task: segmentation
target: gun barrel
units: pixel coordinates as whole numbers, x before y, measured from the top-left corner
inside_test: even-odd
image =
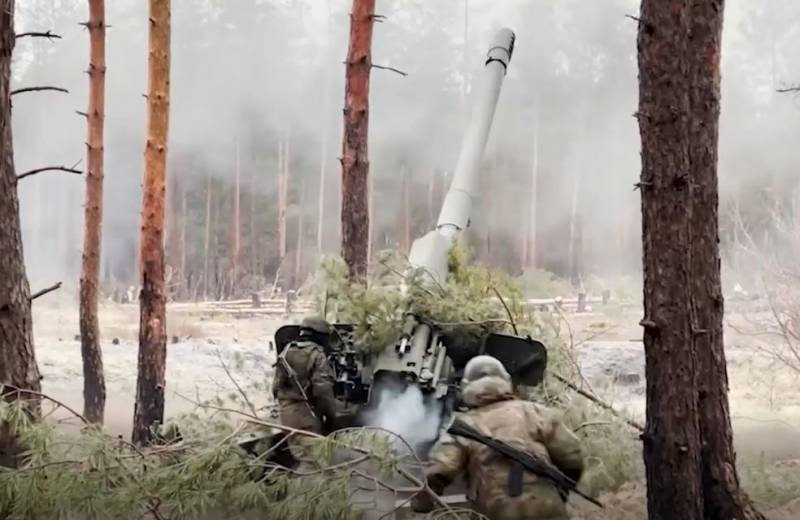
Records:
[[[414,242],[409,255],[410,264],[416,268],[423,268],[435,281],[442,283],[446,280],[448,253],[454,239],[469,225],[474,201],[478,196],[478,176],[481,163],[505,74],[513,52],[515,36],[511,29],[504,28],[497,32],[488,51],[483,74],[474,97],[474,109],[465,132],[453,179],[442,206],[436,228]]]
[[[488,51],[481,84],[475,98],[475,106],[465,133],[452,182],[441,209],[437,226],[445,235],[454,235],[468,226],[474,200],[478,195],[478,175],[502,85],[513,51],[515,36],[511,29],[505,28],[497,32]]]

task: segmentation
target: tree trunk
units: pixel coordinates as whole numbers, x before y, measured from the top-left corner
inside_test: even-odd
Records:
[[[203,277],[203,299],[208,300],[209,268],[209,252],[211,233],[211,217],[212,195],[212,186],[210,168],[207,171],[207,186],[205,216],[204,252]]]
[[[402,181],[402,196],[401,233],[401,247],[404,254],[408,254],[410,249],[411,239],[410,235],[411,231],[410,218],[410,174],[408,164],[404,162],[403,166]]]
[[[98,298],[102,232],[104,159],[104,115],[105,93],[105,43],[104,0],[89,0],[90,13],[88,27],[90,38],[89,92],[87,152],[86,195],[85,205],[84,240],[80,286],[80,316],[79,323],[84,384],[84,415],[91,422],[103,424],[106,394],[101,347],[99,343]]]
[[[153,428],[158,424],[163,424],[165,385],[166,333],[166,303],[164,281],[164,214],[167,143],[169,116],[170,70],[170,0],[149,0],[149,42],[148,135],[145,153],[145,173],[144,177],[141,240],[141,278],[139,347],[137,387],[132,440],[137,445],[147,444],[153,437]]]
[[[279,142],[278,175],[278,228],[279,254],[281,262],[285,258],[286,252],[286,217],[288,189],[288,167],[286,164],[288,161],[288,140],[284,143],[283,141]]]
[[[690,225],[691,240],[690,267],[692,274],[692,299],[686,302],[694,315],[692,324],[698,369],[698,409],[700,417],[704,503],[704,518],[711,520],[745,519],[749,520],[764,519],[741,490],[737,473],[729,408],[727,367],[723,339],[723,320],[724,310],[721,283],[719,244],[718,148],[720,105],[720,63],[724,0],[709,0],[695,3],[690,17],[689,62],[688,72],[692,80],[689,93],[693,122],[689,127],[689,152],[692,171]]]
[[[3,253],[3,260],[0,264],[0,383],[40,392],[40,377],[33,347],[30,290],[24,264],[17,192],[17,183],[13,153],[10,93],[10,66],[15,43],[14,22],[14,1],[8,0],[0,12],[0,249]],[[22,448],[6,424],[0,423],[0,466],[15,466]],[[3,393],[3,400],[10,401],[16,399],[16,393],[7,391]],[[31,401],[31,413],[39,415],[38,401]]]
[[[354,0],[351,14],[350,36],[346,67],[346,75],[342,164],[342,204],[341,208],[342,254],[351,276],[356,279],[364,279],[366,275],[369,251],[368,150],[368,104],[371,64],[371,48],[374,20],[375,0]]]
[[[241,193],[240,186],[240,146],[238,136],[235,145],[235,178],[233,204],[232,229],[230,247],[230,256],[232,268],[231,277],[232,288],[235,288],[238,281],[239,267],[240,243],[241,216],[240,209],[240,197]]]
[[[250,242],[250,255],[251,265],[250,270],[252,275],[258,274],[259,261],[258,238],[256,220],[256,196],[257,192],[256,185],[256,169],[252,167],[249,183],[249,220]]]
[[[181,185],[180,197],[181,201],[180,220],[179,248],[178,269],[179,274],[178,283],[178,298],[184,298],[189,294],[190,288],[189,284],[190,280],[187,271],[187,252],[186,248],[187,244],[186,240],[187,232],[187,216],[188,212],[187,203],[187,184]]]
[[[576,287],[580,285],[582,280],[583,234],[582,209],[580,204],[581,200],[581,185],[584,165],[582,160],[573,161],[573,166],[575,178],[573,188],[569,229],[569,249],[568,253],[569,269],[569,274],[572,285]]]
[[[642,169],[641,178],[644,272],[644,341],[646,356],[647,400],[647,428],[642,437],[648,485],[648,515],[651,520],[672,519],[698,520],[763,519],[740,490],[735,467],[727,394],[727,374],[722,339],[723,302],[721,292],[718,241],[718,198],[717,155],[720,89],[719,62],[724,1],[720,0],[675,5],[654,0],[642,0],[638,39],[640,92],[638,117],[642,144]]]
[[[536,255],[537,253],[537,212],[539,155],[539,113],[537,108],[536,114],[534,118],[533,143],[532,142],[533,153],[531,170],[530,191],[526,206],[528,209],[528,227],[525,239],[523,258],[523,268],[530,267],[536,267],[537,263]]]
[[[297,236],[295,256],[294,284],[295,289],[299,289],[300,284],[301,266],[303,258],[303,245],[304,223],[305,193],[305,180],[300,180],[300,190],[298,214],[297,227]]]
[[[324,231],[326,168],[328,157],[329,134],[331,103],[331,72],[330,67],[325,65],[324,88],[324,113],[321,144],[320,171],[318,198],[317,229],[317,250],[319,255],[321,255],[324,247],[323,235]],[[332,37],[331,24],[331,0],[326,1],[327,8],[326,29],[327,43],[326,41],[328,55],[330,55]]]

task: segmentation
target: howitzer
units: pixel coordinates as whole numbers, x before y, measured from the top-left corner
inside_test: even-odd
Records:
[[[380,407],[378,390],[384,384],[415,384],[427,397],[444,403],[442,421],[446,418],[454,405],[463,368],[472,357],[481,354],[494,356],[503,363],[517,385],[534,386],[542,381],[548,355],[543,344],[533,339],[494,333],[483,334],[479,337],[450,328],[446,330],[411,309],[407,309],[403,327],[396,342],[377,354],[365,354],[353,348],[352,325],[336,324],[332,342],[327,353],[336,374],[336,395],[345,402],[368,408]],[[490,45],[476,92],[470,121],[466,129],[450,188],[446,195],[435,228],[414,242],[409,255],[410,268],[421,274],[423,284],[442,285],[447,281],[449,252],[461,233],[469,226],[473,208],[478,198],[479,172],[500,92],[513,52],[515,37],[510,29],[499,30]],[[278,352],[298,336],[298,326],[284,326],[275,333],[275,344]]]

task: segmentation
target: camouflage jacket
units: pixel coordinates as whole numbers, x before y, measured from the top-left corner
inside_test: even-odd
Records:
[[[467,496],[474,509],[492,520],[555,520],[568,518],[565,503],[555,486],[529,472],[524,472],[522,494],[512,498],[508,493],[510,461],[489,447],[471,440],[444,433],[432,449],[430,457],[431,463],[426,473],[431,490],[439,494],[461,474],[465,474],[468,487]],[[510,384],[500,378],[485,377],[468,384],[464,390],[464,403],[471,409],[460,415],[461,419],[484,434],[506,442],[510,445],[533,454],[551,463],[567,475],[578,481],[583,469],[583,456],[579,440],[561,421],[555,412],[537,404],[514,398]],[[433,504],[422,498],[417,505],[418,512],[432,508]]]
[[[311,341],[300,340],[289,344],[281,354],[276,366],[272,387],[272,393],[282,409],[292,409],[294,414],[315,414],[320,421],[324,420],[331,422],[335,419],[340,406],[334,395],[334,373],[321,346]],[[295,373],[296,379],[290,375],[286,365]],[[286,426],[303,427],[299,425],[287,424]],[[306,417],[303,422],[309,422]]]

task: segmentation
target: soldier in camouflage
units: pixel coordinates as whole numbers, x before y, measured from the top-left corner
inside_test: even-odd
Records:
[[[498,439],[551,463],[567,476],[578,482],[583,470],[583,456],[579,439],[561,421],[552,410],[528,401],[517,399],[512,392],[511,378],[499,361],[489,356],[477,356],[466,365],[463,382],[463,402],[470,410],[460,415],[460,419],[485,435]],[[444,433],[432,449],[426,475],[429,488],[438,495],[461,474],[465,474],[468,485],[467,496],[473,509],[491,520],[568,520],[565,498],[553,484],[528,472],[516,476],[522,481],[521,493],[512,491],[512,472],[521,470],[512,461],[485,445],[474,441]],[[417,512],[430,512],[434,507],[434,499],[425,492],[415,497],[411,507]]]
[[[342,405],[334,398],[334,373],[329,364],[323,347],[328,343],[332,327],[322,318],[306,318],[301,322],[299,339],[288,344],[279,354],[272,386],[272,393],[279,406],[280,420],[283,425],[324,435],[330,431]],[[303,466],[310,464],[309,453],[310,438],[294,435],[290,440],[289,445],[292,455],[300,461]]]

